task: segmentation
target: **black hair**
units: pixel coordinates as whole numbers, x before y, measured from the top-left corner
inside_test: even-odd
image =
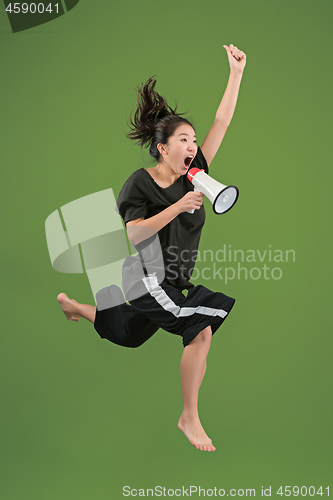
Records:
[[[142,147],[144,146],[149,147],[149,152],[152,157],[159,161],[161,155],[157,148],[157,144],[167,144],[168,139],[174,132],[180,124],[185,123],[194,128],[192,124],[185,118],[180,115],[185,113],[176,113],[177,105],[174,110],[168,105],[165,98],[160,95],[154,90],[156,83],[155,76],[148,79],[146,83],[137,89],[138,94],[137,98],[138,104],[133,119],[131,115],[129,126],[131,130],[126,136],[130,139],[135,140]]]

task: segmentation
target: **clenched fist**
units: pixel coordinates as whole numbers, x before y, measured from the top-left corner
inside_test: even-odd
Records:
[[[246,56],[244,52],[240,50],[235,46],[231,44],[229,46],[225,45],[223,45],[227,52],[230,68],[231,70],[243,72],[244,68],[246,64]]]

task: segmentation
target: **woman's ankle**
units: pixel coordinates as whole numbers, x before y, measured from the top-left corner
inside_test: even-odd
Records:
[[[199,418],[198,411],[196,408],[195,410],[191,409],[183,409],[180,419],[184,420],[185,421],[191,421],[198,420]]]

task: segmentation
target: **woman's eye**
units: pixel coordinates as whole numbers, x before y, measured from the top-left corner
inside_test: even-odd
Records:
[[[188,139],[184,138],[183,137],[182,141],[186,141]]]

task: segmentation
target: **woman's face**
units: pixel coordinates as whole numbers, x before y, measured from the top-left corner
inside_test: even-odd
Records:
[[[186,174],[193,160],[197,153],[196,135],[194,129],[188,124],[184,123],[177,127],[173,135],[168,138],[168,141],[163,150],[163,163],[165,162],[171,168],[173,172],[182,175]]]

